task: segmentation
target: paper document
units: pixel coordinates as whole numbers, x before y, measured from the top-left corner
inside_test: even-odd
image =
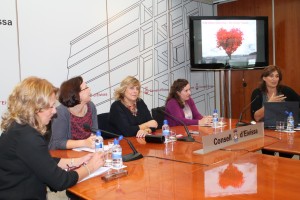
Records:
[[[76,147],[78,148],[74,148],[71,150],[78,151],[84,151],[91,152],[95,152],[95,149],[90,148],[86,147]],[[104,150],[105,152],[108,148],[108,145],[104,145]]]
[[[107,167],[100,167],[99,169],[92,173],[88,176],[80,181],[78,183],[86,180],[91,178],[102,174],[106,172],[111,168]]]

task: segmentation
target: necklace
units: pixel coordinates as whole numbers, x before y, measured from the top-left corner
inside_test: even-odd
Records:
[[[130,112],[135,116],[137,116],[137,112],[138,110],[136,106],[136,103],[134,103],[131,105],[130,105],[126,103],[124,102],[126,101],[121,100],[123,101],[121,101],[123,105],[125,105],[126,108],[129,109]]]

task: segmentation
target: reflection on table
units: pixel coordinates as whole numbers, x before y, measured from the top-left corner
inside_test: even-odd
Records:
[[[190,126],[189,129],[199,131],[200,134],[194,136],[197,142],[183,142],[177,141],[173,143],[163,144],[145,143],[144,139],[136,138],[129,138],[138,151],[143,154],[144,158],[134,161],[123,163],[127,166],[128,176],[124,177],[108,182],[103,181],[100,176],[95,177],[77,184],[67,190],[85,199],[215,199],[279,199],[298,199],[298,189],[300,185],[300,161],[253,153],[267,145],[271,146],[284,141],[279,139],[275,132],[266,131],[267,137],[256,139],[230,146],[222,150],[215,151],[204,155],[196,155],[192,152],[202,147],[201,141],[201,137],[206,134],[217,134],[217,132],[210,127],[206,127]],[[70,150],[57,150],[50,153],[57,157],[78,157],[84,155],[86,152],[77,152]],[[122,141],[123,154],[127,154],[132,152],[127,143]],[[176,132],[184,134],[184,127],[175,127]],[[232,123],[227,120],[227,125],[224,129],[230,128]],[[294,139],[294,145],[298,139],[298,132]],[[158,130],[156,134],[161,134]]]

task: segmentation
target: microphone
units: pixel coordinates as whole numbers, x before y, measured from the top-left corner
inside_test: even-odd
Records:
[[[241,111],[238,122],[237,121],[236,127],[244,126],[249,125],[252,123],[242,122],[242,116],[243,114],[250,106],[259,96],[258,94],[246,107],[243,107],[245,108]]]
[[[185,123],[173,116],[161,109],[158,109],[158,111],[163,113],[177,122],[184,126],[185,130],[187,134],[187,135],[188,136],[184,137],[177,138],[178,141],[192,142],[196,141],[195,140],[191,135],[186,125],[185,124]]]
[[[122,138],[125,139],[133,152],[133,153],[128,154],[126,155],[122,155],[122,158],[123,162],[127,162],[140,159],[143,158],[143,155],[137,151],[131,142],[131,141],[124,137]],[[83,124],[84,129],[90,131],[94,133],[98,132],[96,131],[98,130],[105,133],[110,135],[114,137],[119,137],[120,135],[103,130],[99,129],[95,129],[91,128],[89,124],[85,123],[86,124]]]
[[[145,141],[148,143],[164,143],[165,141],[165,137],[162,135],[146,135],[145,137]]]

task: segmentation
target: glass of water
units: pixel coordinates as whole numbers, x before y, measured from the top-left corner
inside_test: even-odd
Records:
[[[174,130],[170,130],[170,134],[169,139],[171,142],[174,141],[176,141],[176,132]]]
[[[289,145],[293,145],[294,143],[294,133],[293,132],[289,132],[288,134],[287,132],[287,141]]]
[[[284,121],[276,121],[276,130],[280,132],[284,131]]]
[[[108,143],[107,147],[108,145],[108,147],[105,152],[105,162],[104,166],[107,167],[111,167],[112,165],[112,149],[113,145],[114,145],[112,140],[109,140]]]

